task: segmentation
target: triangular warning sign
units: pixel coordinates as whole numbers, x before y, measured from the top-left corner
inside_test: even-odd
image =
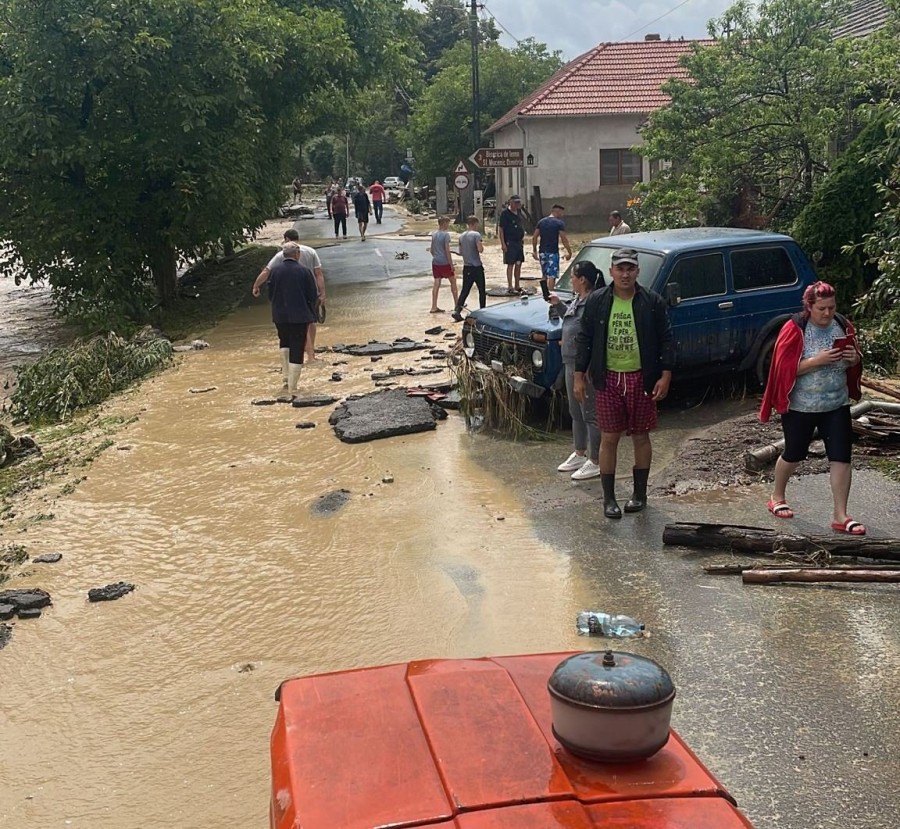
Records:
[[[454,174],[461,173],[467,173],[468,169],[465,164],[461,159],[453,170]]]

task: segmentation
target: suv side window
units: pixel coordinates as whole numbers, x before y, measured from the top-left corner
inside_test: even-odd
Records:
[[[666,283],[677,283],[679,287],[679,292],[681,300],[703,297],[721,295],[726,294],[726,285],[724,263],[724,257],[720,252],[700,255],[678,259]]]
[[[775,287],[796,284],[797,275],[790,257],[783,247],[772,247],[731,251],[731,259],[734,287],[736,291],[741,291]]]

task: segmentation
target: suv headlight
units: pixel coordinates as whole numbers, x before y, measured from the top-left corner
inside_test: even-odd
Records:
[[[475,348],[475,342],[474,335],[471,329],[469,329],[464,332],[463,338],[465,347],[470,348]]]
[[[544,360],[542,351],[536,349],[532,351],[531,359],[533,364],[534,368],[539,369],[543,367]]]

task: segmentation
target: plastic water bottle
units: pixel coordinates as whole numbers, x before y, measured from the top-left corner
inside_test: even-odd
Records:
[[[644,635],[645,626],[631,617],[623,615],[615,615],[602,612],[590,611],[583,611],[577,615],[576,625],[579,635],[602,636],[624,638],[640,637]]]

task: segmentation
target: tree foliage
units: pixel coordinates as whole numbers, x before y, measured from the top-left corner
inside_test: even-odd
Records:
[[[425,0],[424,7],[419,19],[419,37],[423,51],[421,68],[426,80],[430,80],[440,69],[441,57],[461,41],[471,42],[469,10],[464,0]],[[499,37],[499,31],[492,19],[478,21],[481,44],[496,43]]]
[[[469,69],[470,55],[468,44],[461,43],[445,53],[440,62],[440,70],[421,97],[415,102],[409,124],[410,144],[414,147],[419,175],[426,180],[449,175],[458,160],[471,154],[476,148],[472,147],[472,95]],[[529,38],[510,50],[496,44],[488,44],[480,51],[480,71],[481,125],[483,131],[562,66],[559,52],[549,52],[545,45]]]
[[[869,234],[865,234],[860,244],[847,246],[846,255],[852,255],[861,249],[870,264],[877,268],[878,275],[869,289],[857,303],[855,311],[867,319],[868,345],[877,361],[889,371],[900,371],[900,251],[900,74],[897,70],[897,56],[900,52],[900,0],[885,0],[891,14],[886,26],[871,38],[863,55],[863,63],[871,92],[869,108],[884,125],[884,140],[873,147],[865,160],[866,164],[881,171],[880,179],[874,185],[878,203]]]
[[[670,80],[662,89],[672,97],[670,105],[652,114],[642,132],[644,156],[671,162],[671,166],[643,188],[641,208],[644,226],[715,224],[785,227],[810,198],[817,182],[830,169],[829,142],[847,133],[851,101],[859,71],[851,57],[855,45],[849,40],[833,40],[830,31],[846,6],[842,0],[762,0],[756,6],[747,0],[740,0],[708,26],[713,43],[699,44],[682,61],[693,80]]]
[[[0,0],[0,190],[0,235],[11,247],[0,258],[0,267],[20,266],[21,279],[49,280],[62,311],[91,327],[101,327],[116,318],[141,318],[152,301],[173,302],[177,259],[203,256],[221,240],[234,243],[262,225],[283,196],[282,182],[290,177],[298,135],[344,90],[360,88],[378,62],[396,64],[384,39],[393,15],[402,11],[402,0],[318,0],[279,4],[265,0]],[[367,19],[377,22],[376,34],[365,26]]]
[[[794,222],[791,232],[804,249],[813,256],[821,275],[837,285],[841,294],[841,306],[846,307],[862,293],[875,276],[875,270],[858,244],[865,235],[873,231],[881,200],[877,188],[887,175],[890,167],[878,154],[887,138],[885,119],[881,113],[876,113],[873,119],[836,159],[830,172],[818,185],[810,201],[802,210]]]

